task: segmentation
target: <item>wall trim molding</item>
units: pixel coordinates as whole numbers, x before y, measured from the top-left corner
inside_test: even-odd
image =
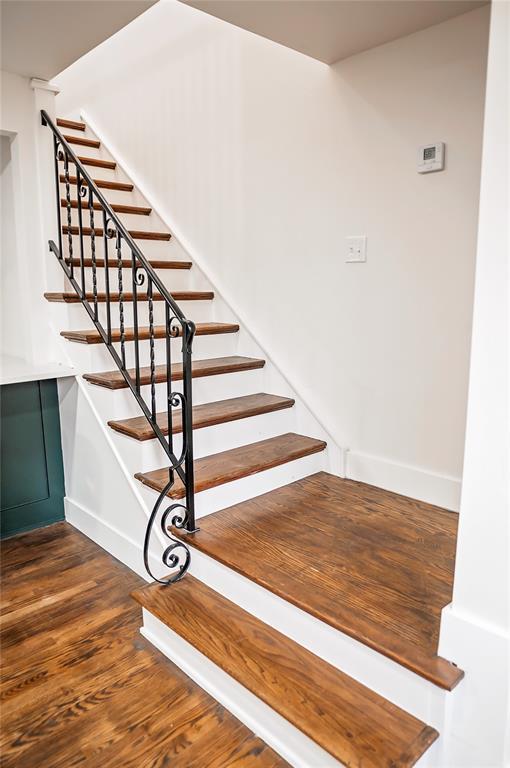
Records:
[[[345,477],[372,485],[457,512],[460,507],[461,479],[432,472],[423,468],[391,461],[386,458],[349,450],[345,454]]]
[[[36,78],[32,78],[30,81],[30,87],[34,90],[42,90],[50,92],[56,95],[60,92],[60,88],[48,81],[42,79]]]

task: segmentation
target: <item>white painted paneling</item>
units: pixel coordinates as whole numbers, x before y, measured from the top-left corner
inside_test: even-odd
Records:
[[[421,468],[425,474],[461,478],[477,218],[485,63],[489,11],[485,7],[329,67],[177,3],[160,3],[137,21],[136,42],[150,39],[151,57],[136,48],[134,31],[127,28],[72,67],[60,79],[59,110],[86,115],[186,249],[340,445],[392,464]],[[446,171],[423,176],[416,172],[416,147],[436,139],[447,142]],[[367,264],[344,264],[344,237],[359,234],[368,235]]]

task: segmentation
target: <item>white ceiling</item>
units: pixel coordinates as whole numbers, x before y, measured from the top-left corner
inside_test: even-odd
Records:
[[[154,4],[157,0],[1,0],[0,6],[1,22],[1,69],[15,74],[49,80],[87,52],[112,35]]]
[[[436,24],[486,4],[489,0],[181,0],[181,2],[329,64],[352,55]]]

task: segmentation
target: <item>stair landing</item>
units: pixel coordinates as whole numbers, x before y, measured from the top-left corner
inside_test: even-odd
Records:
[[[199,533],[185,536],[187,543],[326,623],[356,639],[443,688],[450,691],[463,676],[463,671],[437,655],[441,609],[451,601],[458,515],[452,512],[361,483],[320,472],[291,484],[202,518]]]

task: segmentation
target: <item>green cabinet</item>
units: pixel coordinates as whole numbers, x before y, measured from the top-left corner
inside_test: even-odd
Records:
[[[0,534],[4,537],[64,519],[64,479],[61,444],[57,386],[56,380],[43,380],[4,385],[0,389]]]

